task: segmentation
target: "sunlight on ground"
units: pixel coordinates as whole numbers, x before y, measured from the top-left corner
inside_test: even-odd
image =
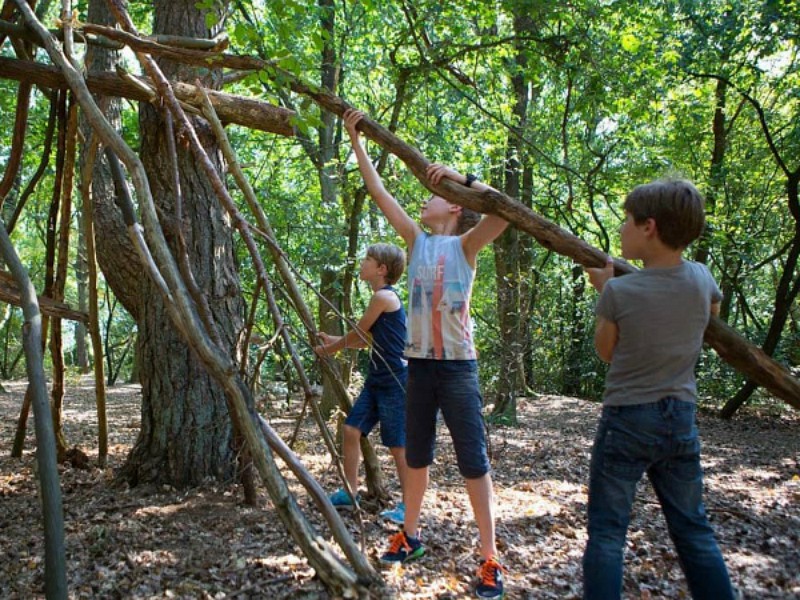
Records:
[[[509,488],[499,488],[495,490],[498,501],[498,514],[506,515],[532,517],[540,517],[546,515],[557,515],[574,503],[586,504],[586,491],[584,487],[560,480],[545,480],[534,483],[525,482]]]
[[[753,554],[735,551],[726,553],[727,558],[732,568],[752,568],[765,569],[777,565],[777,561],[772,557],[762,554]]]
[[[128,597],[208,598],[212,597],[327,598],[320,583],[278,519],[263,487],[259,508],[243,507],[238,486],[213,484],[179,492],[168,487],[111,489],[107,486],[138,436],[140,401],[137,385],[109,389],[109,469],[82,471],[60,466],[64,495],[68,552],[73,569],[69,582],[75,598],[113,597],[113,590],[124,590]],[[580,562],[586,539],[585,523],[589,454],[600,407],[579,399],[543,396],[519,402],[520,427],[491,427],[498,544],[506,566],[509,597],[531,600],[574,600],[581,596]],[[757,417],[725,422],[700,414],[707,488],[707,506],[735,581],[752,599],[800,597],[796,560],[800,522],[800,466],[795,420]],[[422,536],[429,553],[419,561],[400,568],[380,571],[400,600],[465,598],[472,595],[478,556],[477,530],[446,431],[442,431],[423,512]],[[0,589],[20,598],[37,597],[42,581],[41,538],[36,490],[33,427],[29,427],[23,461],[0,457],[0,549],[8,559],[0,567]],[[657,502],[649,486],[643,484],[636,502],[626,555],[625,598],[685,598],[689,596]],[[97,457],[94,390],[83,382],[65,397],[64,427],[69,443],[81,445],[90,457]],[[338,476],[314,423],[306,417],[294,450],[327,492],[339,486]],[[342,515],[346,526],[374,565],[394,527],[377,519],[378,503],[365,501],[360,524],[353,514]],[[12,381],[0,398],[5,438],[11,440],[26,383]],[[331,537],[314,505],[291,474],[287,481],[320,536]],[[296,419],[277,407],[270,422],[287,441],[294,431]],[[373,436],[384,473],[394,473],[389,456]],[[395,498],[400,495],[393,477],[386,482]]]

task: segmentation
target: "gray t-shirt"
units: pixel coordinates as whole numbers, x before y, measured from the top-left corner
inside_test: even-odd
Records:
[[[723,299],[719,288],[705,265],[684,260],[679,266],[664,268],[646,268],[624,276],[610,279],[606,284],[596,307],[597,315],[617,324],[619,331],[619,339],[614,351],[607,376],[603,404],[611,407],[655,402],[666,396],[673,396],[681,400],[692,402],[696,401],[696,385],[694,368],[702,347],[703,336],[710,317],[710,305]]]

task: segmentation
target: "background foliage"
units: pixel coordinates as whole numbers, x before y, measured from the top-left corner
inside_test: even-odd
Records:
[[[233,52],[280,60],[280,65],[318,86],[322,80],[324,50],[334,48],[338,95],[386,124],[399,97],[402,102],[396,133],[434,161],[477,174],[500,189],[506,182],[509,140],[518,140],[517,169],[528,174],[526,193],[535,211],[606,251],[619,255],[618,228],[623,195],[635,185],[674,172],[693,179],[708,198],[709,228],[703,243],[707,262],[727,294],[726,320],[752,341],[761,344],[775,312],[776,289],[786,267],[785,256],[799,229],[790,211],[786,174],[775,157],[782,156],[789,171],[797,169],[800,141],[800,103],[797,36],[800,5],[795,1],[653,1],[640,3],[580,0],[564,5],[535,0],[369,1],[238,0],[224,22]],[[318,107],[258,73],[229,85],[226,90],[290,106],[297,111],[298,139],[287,139],[231,126],[228,131],[283,247],[302,276],[317,287],[323,268],[339,272],[352,267],[367,245],[378,240],[400,242],[372,206],[353,216],[353,198],[362,184],[338,119],[333,123],[336,152],[325,166],[333,171],[338,194],[326,198],[304,142],[320,144],[323,119]],[[590,344],[595,296],[571,261],[533,244],[518,247],[527,260],[531,349],[525,358],[529,376],[524,394],[568,391],[592,398],[600,397],[604,371]],[[505,340],[498,327],[496,266],[489,250],[481,256],[473,304],[487,401],[505,372],[501,350]],[[44,177],[13,236],[35,282],[41,283],[44,231],[53,177]],[[711,352],[698,365],[703,401],[714,406],[733,394],[743,382]],[[132,352],[124,352],[136,325],[104,294],[104,327],[126,378],[132,370]],[[383,175],[388,189],[415,215],[427,194],[400,162],[390,157]],[[18,309],[4,311],[0,340],[0,377],[21,377]],[[48,107],[40,93],[33,94],[28,145],[17,194],[36,168]],[[10,152],[16,83],[0,80],[0,165]],[[792,366],[800,360],[797,302],[794,296],[775,356]],[[261,382],[286,379],[285,362],[271,355],[262,364]],[[124,135],[136,147],[136,106],[126,101],[123,116]],[[359,315],[368,297],[368,289],[341,289],[352,298],[348,312]],[[287,304],[282,305],[308,364],[314,359]],[[244,248],[239,250],[240,268],[249,294],[255,277]],[[354,217],[360,233],[357,253],[347,256],[347,230]],[[715,160],[715,118],[724,118],[724,153]],[[257,322],[263,340],[273,337],[271,319],[260,311]],[[513,110],[520,93],[529,100],[524,120]],[[147,8],[140,4],[135,16],[147,32]],[[75,281],[69,281],[66,301],[76,303]],[[571,373],[580,373],[577,387],[566,388]],[[309,304],[318,304],[313,288],[306,287]],[[521,89],[511,85],[515,76],[524,83]],[[0,52],[13,55],[7,42]]]

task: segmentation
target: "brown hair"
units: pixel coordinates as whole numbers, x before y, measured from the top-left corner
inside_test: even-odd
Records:
[[[482,215],[478,212],[463,206],[458,219],[456,230],[456,235],[461,235],[465,233],[475,226],[481,220]]]
[[[366,253],[367,256],[374,259],[380,265],[385,265],[387,269],[386,280],[387,284],[394,284],[399,280],[403,273],[405,268],[406,258],[405,252],[400,248],[391,244],[381,243],[377,243],[369,246]]]
[[[626,197],[623,209],[631,214],[636,224],[641,224],[650,218],[654,219],[660,240],[666,245],[675,249],[683,249],[701,235],[705,223],[704,210],[704,198],[690,181],[678,178],[665,178],[635,187]]]

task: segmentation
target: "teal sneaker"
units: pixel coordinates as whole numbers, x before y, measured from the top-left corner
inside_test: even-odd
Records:
[[[394,508],[385,510],[380,513],[380,517],[402,526],[404,524],[405,512],[405,505],[402,501]]]
[[[421,558],[425,553],[425,549],[418,538],[407,536],[403,530],[390,537],[390,547],[379,559],[381,563],[392,565],[404,563]]]
[[[478,576],[480,580],[476,587],[476,595],[478,598],[501,599],[505,598],[503,579],[505,569],[494,556],[487,560],[482,560],[478,572]]]
[[[328,498],[335,508],[343,510],[353,510],[355,506],[352,499],[344,489],[340,488]],[[356,501],[360,500],[360,496],[356,496]]]

